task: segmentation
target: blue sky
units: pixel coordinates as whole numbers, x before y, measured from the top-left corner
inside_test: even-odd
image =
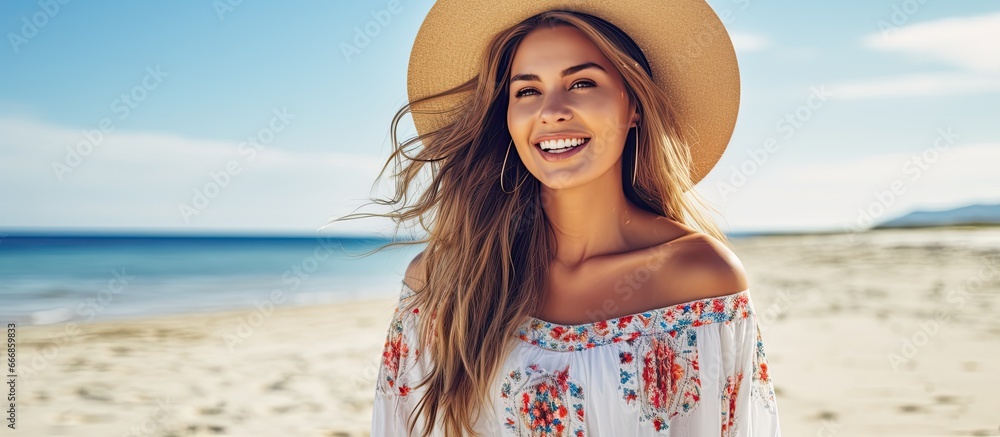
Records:
[[[389,121],[404,100],[409,48],[431,1],[309,2],[183,2],[47,2],[0,3],[0,27],[7,41],[0,53],[0,229],[64,229],[289,232],[308,232],[365,204],[389,147]],[[726,24],[736,45],[742,80],[741,110],[733,138],[724,158],[696,190],[722,213],[724,230],[838,230],[855,228],[869,219],[884,220],[917,208],[947,208],[974,202],[1000,202],[1000,142],[996,102],[1000,89],[1000,5],[992,1],[895,1],[783,2],[711,0],[712,8],[731,17]],[[390,18],[364,48],[347,57],[342,48],[379,15]],[[378,232],[390,229],[389,223],[368,219],[337,224],[327,229],[340,232]],[[790,136],[774,124],[796,110],[803,120]],[[831,94],[821,105],[803,112],[815,89]],[[767,138],[775,138],[777,149],[762,153]],[[413,133],[408,121],[402,134]]]

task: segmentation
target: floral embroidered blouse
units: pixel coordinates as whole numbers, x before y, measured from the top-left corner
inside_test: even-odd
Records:
[[[703,299],[598,322],[576,325],[563,325],[530,318],[519,327],[519,341],[505,362],[490,391],[493,408],[485,408],[474,428],[482,436],[608,436],[612,437],[639,436],[780,436],[777,405],[757,319],[748,290],[728,295]],[[429,357],[415,341],[419,307],[403,314],[403,301],[415,293],[403,282],[400,300],[388,331],[377,380],[371,427],[371,436],[407,436],[406,420],[423,393],[414,388],[429,367]],[[414,432],[415,436],[424,422],[421,417]],[[444,435],[436,428],[434,436]]]

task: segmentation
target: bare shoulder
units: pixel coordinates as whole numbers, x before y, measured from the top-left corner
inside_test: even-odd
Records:
[[[700,232],[694,232],[678,239],[663,244],[669,246],[670,254],[665,268],[657,270],[655,277],[659,290],[670,295],[664,297],[678,303],[727,295],[739,292],[749,288],[745,270],[741,262],[735,254],[726,244],[711,236]]]
[[[411,290],[418,290],[423,287],[426,282],[426,272],[423,254],[423,250],[410,261],[405,273],[403,281]]]

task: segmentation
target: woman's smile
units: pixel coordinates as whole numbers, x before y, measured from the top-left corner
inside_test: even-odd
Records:
[[[591,143],[590,138],[586,138],[581,144],[573,145],[579,141],[567,142],[562,142],[562,144],[557,144],[555,148],[544,148],[542,144],[535,144],[534,148],[546,161],[553,162],[566,160],[577,154]]]

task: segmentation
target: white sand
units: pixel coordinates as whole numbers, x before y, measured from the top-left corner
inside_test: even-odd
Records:
[[[56,354],[41,367],[32,363],[52,335],[63,335],[62,325],[19,329],[21,374],[31,373],[28,367],[39,369],[35,375],[21,379],[17,436],[181,436],[198,435],[267,436],[334,436],[367,435],[377,365],[394,303],[391,299],[373,302],[281,309],[264,319],[250,311],[165,317],[136,321],[97,323],[81,327],[65,346],[52,348]],[[246,339],[229,347],[225,335]],[[249,328],[252,321],[257,328],[236,331],[240,325]]]
[[[784,436],[835,436],[1000,435],[1000,244],[938,244],[940,237],[958,240],[946,231],[885,231],[857,236],[853,243],[844,235],[761,237],[735,241],[736,251],[750,275],[752,300],[761,317],[766,351],[776,388]],[[250,436],[367,436],[377,367],[394,300],[280,309],[261,319],[251,311],[186,315],[88,324],[67,335],[67,325],[19,326],[18,430],[0,435],[47,436],[186,436],[217,435]],[[971,234],[977,243],[996,238],[996,230]],[[226,334],[243,342],[227,345]]]

